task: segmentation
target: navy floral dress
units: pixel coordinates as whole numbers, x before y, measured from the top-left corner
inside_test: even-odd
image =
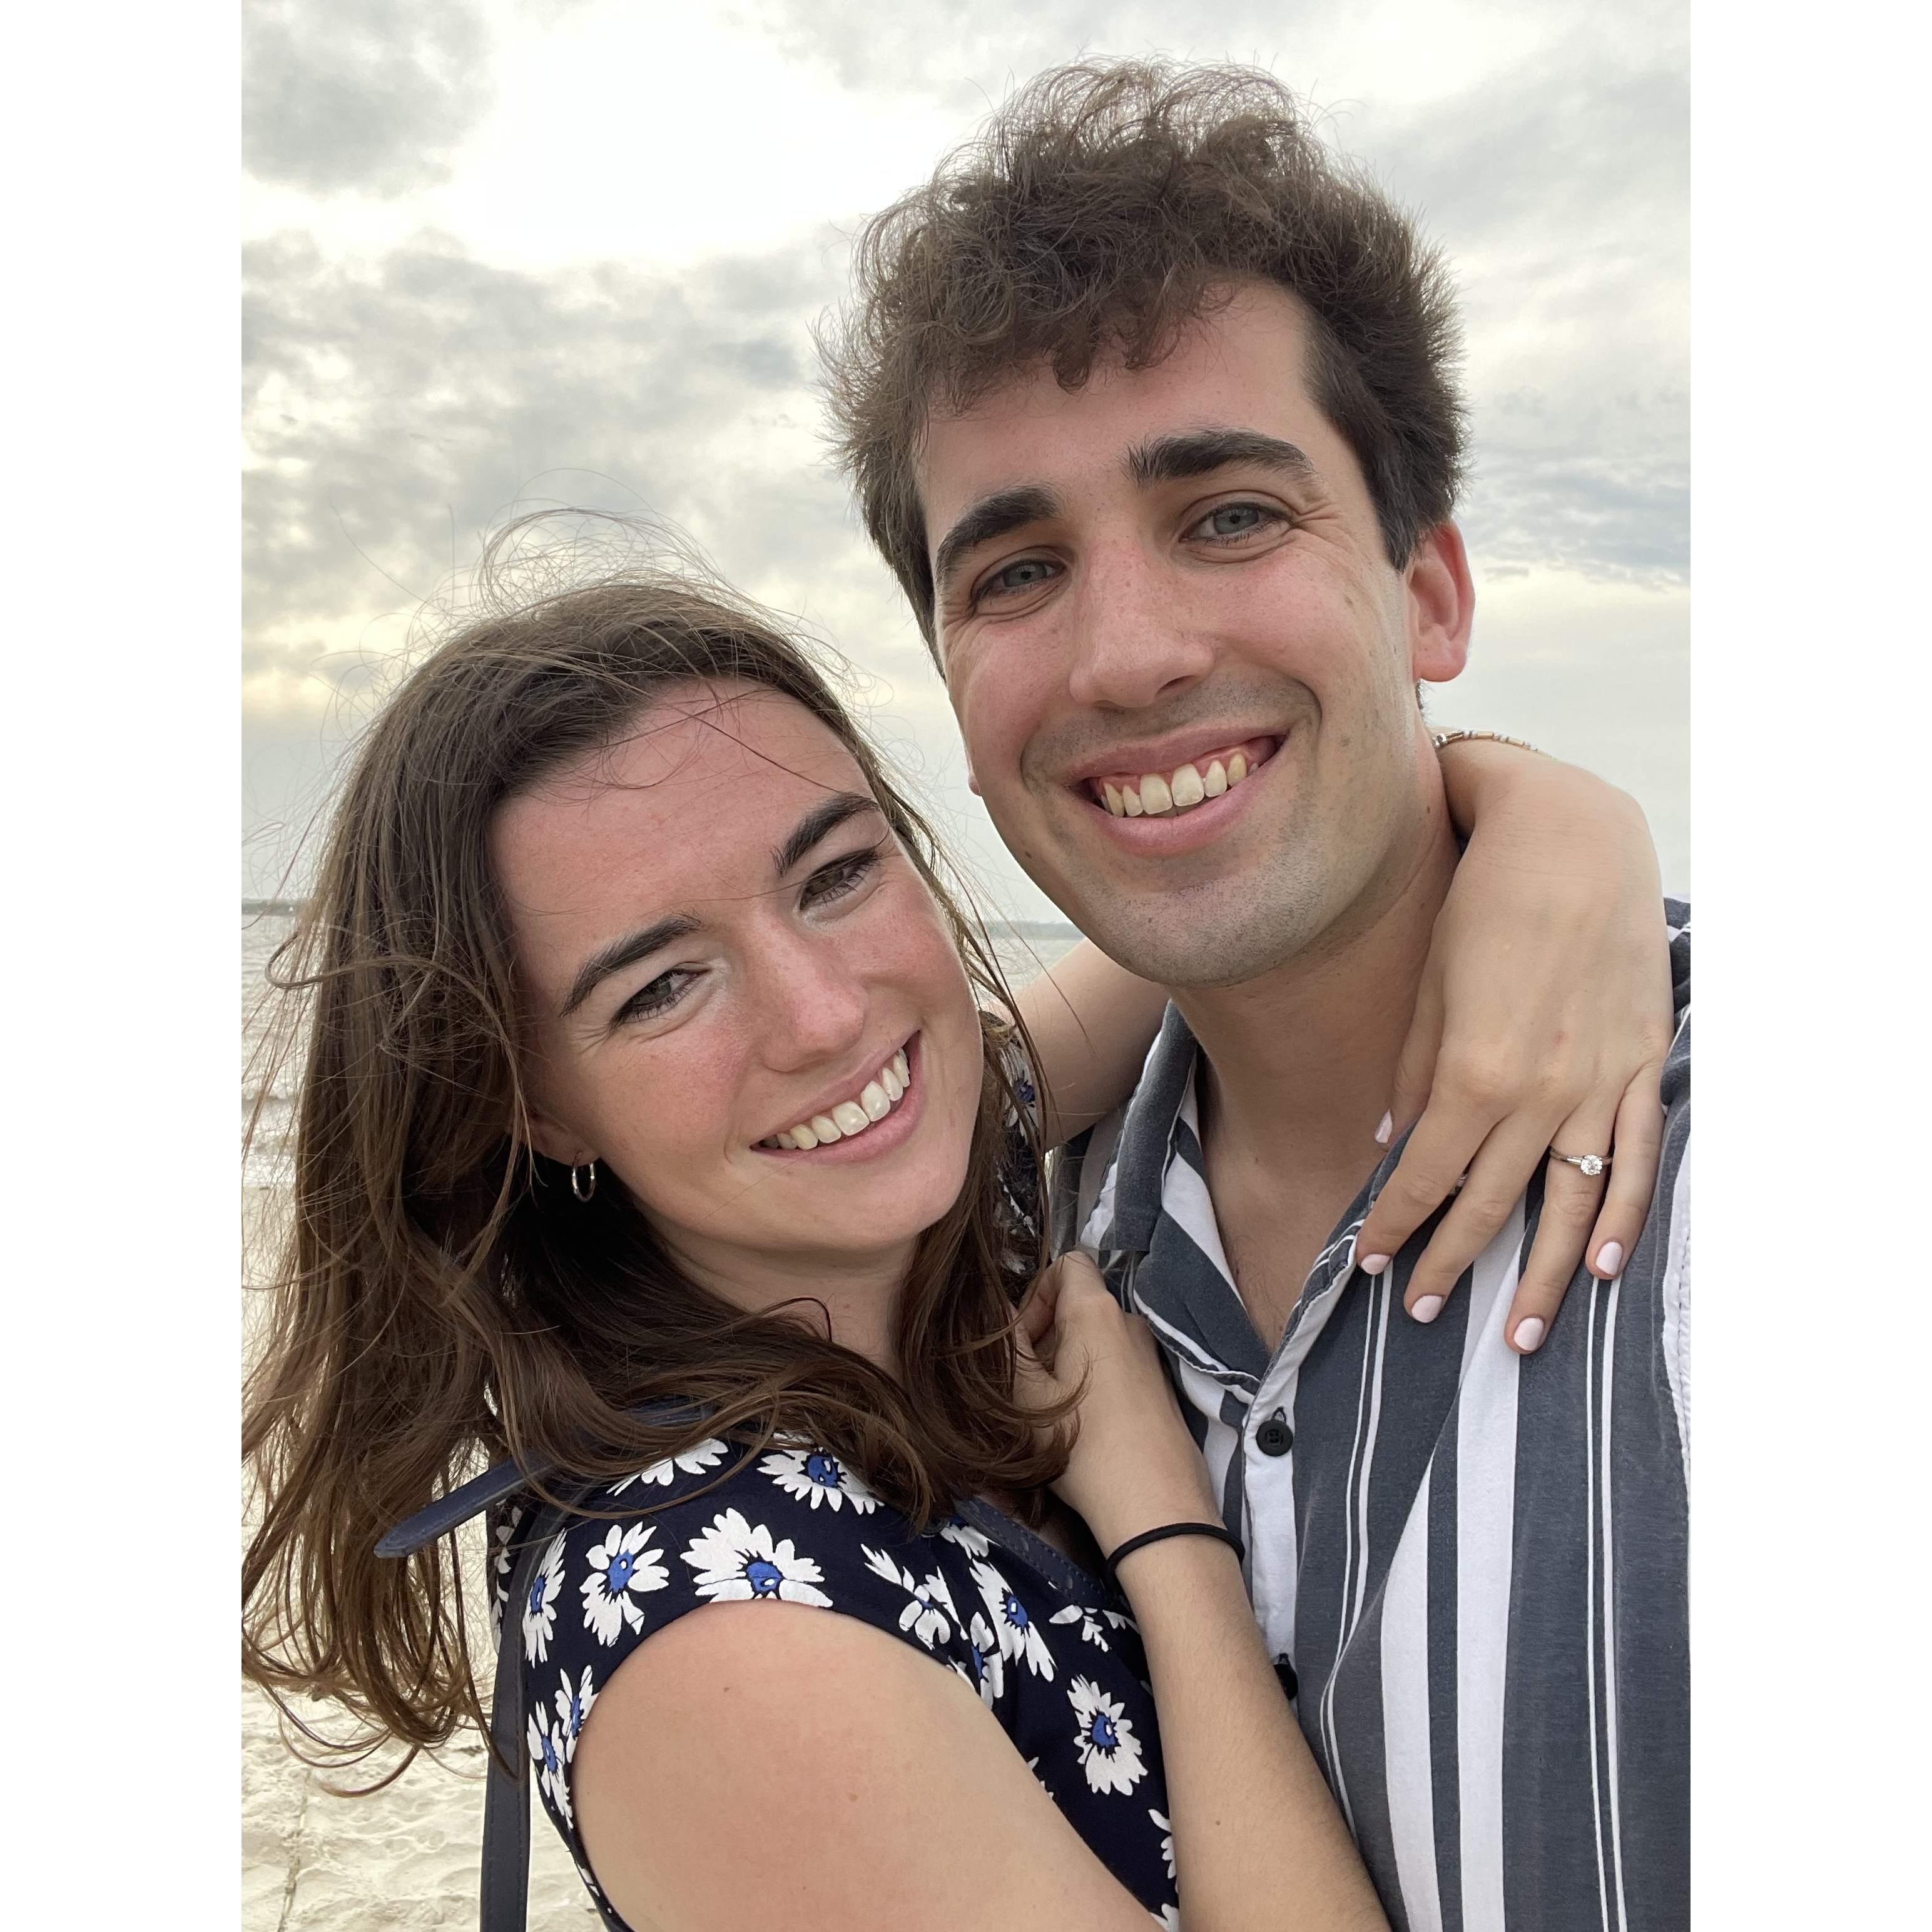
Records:
[[[718,1473],[742,1452],[714,1439],[587,1496],[582,1507],[622,1516],[573,1518],[547,1549],[509,1632],[522,1646],[532,1770],[541,1798],[609,1925],[626,1923],[602,1897],[576,1828],[572,1778],[577,1738],[603,1686],[640,1643],[678,1618],[714,1602],[746,1600],[800,1604],[856,1618],[888,1632],[973,1685],[1049,1796],[1100,1860],[1162,1925],[1179,1926],[1171,1834],[1152,1699],[1138,1632],[1108,1589],[1018,1523],[977,1502],[920,1538],[837,1458],[805,1441],[780,1444],[719,1484]],[[524,1514],[514,1510],[496,1526],[498,1616]]]

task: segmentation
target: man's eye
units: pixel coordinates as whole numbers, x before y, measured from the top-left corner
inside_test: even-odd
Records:
[[[832,861],[814,872],[806,883],[802,902],[806,907],[822,904],[835,900],[856,889],[880,863],[878,848],[868,848]]]
[[[700,974],[696,969],[674,968],[658,975],[628,998],[614,1015],[614,1024],[618,1024],[658,1016],[674,1006]]]
[[[1027,558],[1012,562],[994,572],[980,584],[975,593],[975,602],[1004,596],[1018,596],[1036,589],[1058,573],[1060,566],[1047,558]]]
[[[1191,530],[1189,535],[1204,538],[1211,542],[1238,540],[1286,521],[1280,512],[1266,506],[1250,502],[1234,502],[1220,506],[1202,518]]]

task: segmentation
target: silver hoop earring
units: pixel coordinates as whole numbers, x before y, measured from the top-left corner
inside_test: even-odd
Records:
[[[580,1203],[588,1203],[594,1196],[597,1184],[596,1162],[594,1160],[582,1167],[573,1165],[570,1171],[570,1183],[573,1195]],[[580,1180],[580,1174],[587,1176],[587,1180]]]

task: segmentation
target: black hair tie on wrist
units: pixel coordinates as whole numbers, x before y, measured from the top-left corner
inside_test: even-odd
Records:
[[[1205,1536],[1225,1543],[1234,1550],[1238,1559],[1244,1557],[1244,1546],[1238,1538],[1220,1523],[1180,1522],[1157,1527],[1127,1539],[1103,1560],[1103,1572],[1107,1582],[1118,1593],[1120,1589],[1116,1566],[1127,1556],[1144,1546],[1167,1538],[1186,1535]]]

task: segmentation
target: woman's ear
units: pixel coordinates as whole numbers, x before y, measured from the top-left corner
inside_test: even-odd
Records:
[[[512,1126],[512,1137],[540,1154],[569,1168],[592,1162],[598,1156],[587,1142],[546,1114],[534,1108],[526,1111],[520,1121]]]
[[[1457,676],[1466,666],[1474,605],[1473,583],[1461,535],[1453,522],[1435,526],[1418,539],[1405,574],[1408,598],[1412,678],[1430,682],[1444,682]]]

